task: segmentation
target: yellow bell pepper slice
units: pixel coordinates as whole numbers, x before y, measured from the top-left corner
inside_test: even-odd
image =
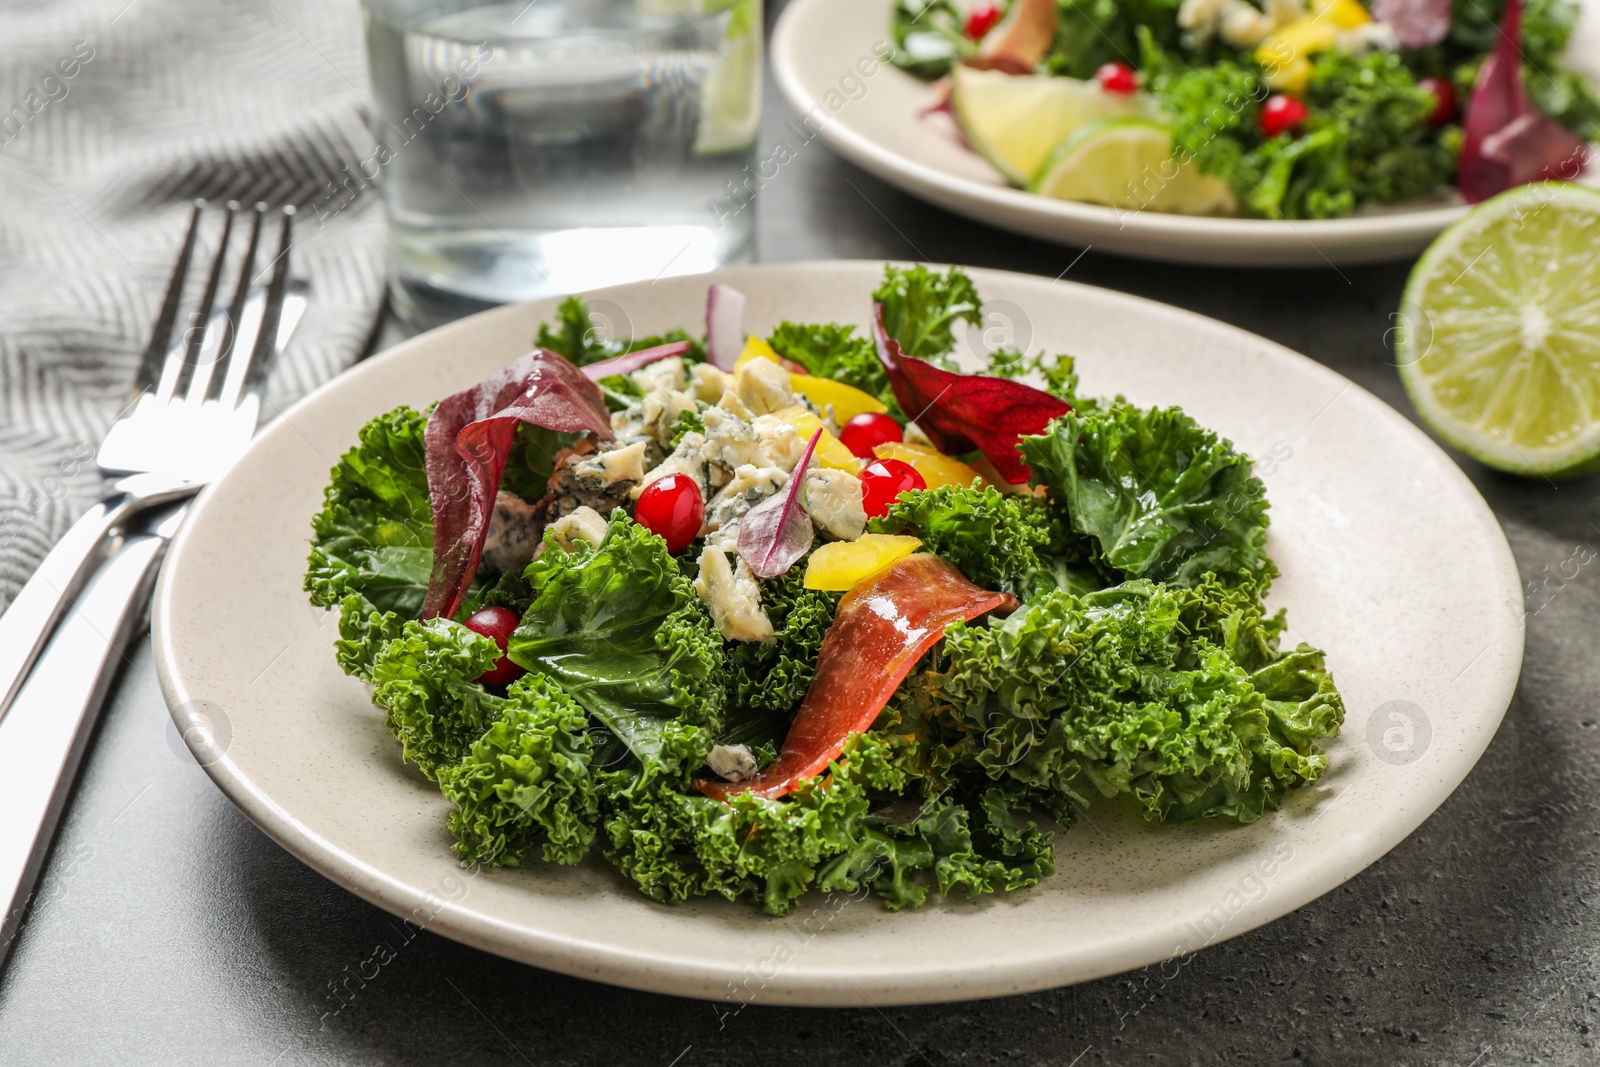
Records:
[[[1369,23],[1372,19],[1368,11],[1356,0],[1330,0],[1312,12],[1311,18],[1331,21],[1340,28],[1351,29]]]
[[[752,334],[747,336],[745,344],[735,362],[734,371],[752,359],[764,357],[781,366],[781,358],[776,351],[762,339]]]
[[[823,377],[791,372],[790,383],[794,392],[803,395],[819,408],[824,410],[831,405],[833,409],[835,420],[841,427],[852,418],[863,413],[884,413],[888,410],[885,404],[872,395],[841,382]]]
[[[922,544],[919,539],[911,536],[875,534],[868,533],[853,542],[836,541],[822,545],[811,553],[803,580],[804,588],[827,591],[847,591],[859,583],[873,577],[916,550]]]
[[[775,415],[795,428],[802,440],[808,441],[818,429],[822,429],[822,436],[814,453],[821,466],[842,470],[852,474],[859,474],[863,464],[835,435],[828,431],[819,417],[807,408],[797,405],[777,411]]]
[[[935,489],[946,485],[971,486],[975,478],[983,485],[989,484],[979,472],[969,465],[926,446],[903,442],[886,442],[875,447],[874,452],[879,459],[895,459],[908,463],[922,475],[928,489]]]
[[[1288,62],[1278,62],[1262,61],[1266,71],[1264,79],[1271,88],[1285,92],[1297,94],[1303,92],[1309,82],[1313,69],[1311,61],[1303,55],[1296,55]]]
[[[1373,21],[1358,0],[1327,0],[1309,14],[1275,29],[1257,48],[1255,56],[1267,71],[1266,80],[1271,87],[1279,90],[1298,93],[1306,88],[1312,72],[1311,55],[1334,48],[1341,33]]]

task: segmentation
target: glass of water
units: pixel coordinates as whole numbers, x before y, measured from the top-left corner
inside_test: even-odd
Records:
[[[429,325],[493,305],[636,280],[703,271],[751,258],[753,238],[753,154],[759,118],[761,74],[761,0],[516,0],[505,4],[454,0],[364,0],[366,37],[375,104],[376,152],[361,168],[363,178],[381,183],[392,232],[391,296],[399,314],[415,327]]]

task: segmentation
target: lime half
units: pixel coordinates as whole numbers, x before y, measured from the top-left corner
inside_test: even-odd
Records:
[[[1096,82],[1045,75],[1015,75],[957,65],[951,76],[950,109],[968,142],[1011,182],[1025,188],[1041,163],[1061,139],[1084,124],[1111,117],[1138,114],[1147,106],[1138,95],[1105,93]]]
[[[1479,205],[1431,244],[1413,270],[1403,296],[1397,325],[1396,352],[1401,378],[1422,420],[1448,443],[1488,465],[1509,472],[1550,477],[1576,475],[1600,469],[1600,192],[1567,183],[1539,183],[1513,189]]]
[[[1093,123],[1070,134],[1046,158],[1029,188],[1048,197],[1106,205],[1125,209],[1187,214],[1221,214],[1233,210],[1234,199],[1225,181],[1200,172],[1192,163],[1181,164],[1173,157],[1170,128],[1159,122],[1144,118],[1120,118]]]

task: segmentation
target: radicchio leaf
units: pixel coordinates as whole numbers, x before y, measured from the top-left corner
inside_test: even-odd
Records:
[[[603,441],[613,437],[602,392],[578,367],[554,352],[538,349],[522,356],[484,381],[441,400],[430,414],[424,432],[424,451],[434,528],[433,563],[422,618],[453,616],[476,572],[488,530],[493,504],[519,424],[525,423],[561,433],[589,432]]]
[[[1374,20],[1388,25],[1394,32],[1397,43],[1403,49],[1409,50],[1430,47],[1443,41],[1448,34],[1452,23],[1452,0],[1372,0],[1371,11]]]
[[[732,371],[743,344],[743,314],[746,298],[740,291],[722,283],[712,283],[708,289],[706,319],[706,341],[707,357],[712,364],[726,371]]]
[[[783,574],[810,549],[814,536],[813,524],[801,501],[806,473],[823,431],[820,427],[812,436],[784,491],[771,497],[750,510],[740,521],[737,552],[757,578],[770,579]]]
[[[589,364],[581,368],[584,375],[592,381],[598,381],[611,376],[631,373],[649,364],[662,359],[686,354],[692,347],[689,341],[677,341],[623,354],[601,361]]]
[[[1467,203],[1477,203],[1519,185],[1538,180],[1569,180],[1580,174],[1589,159],[1589,148],[1583,140],[1542,113],[1528,100],[1521,74],[1521,0],[1507,0],[1495,48],[1480,67],[1463,125],[1464,137],[1458,164],[1458,186]]]
[[[1031,472],[1018,456],[1017,441],[1022,436],[1042,433],[1051,421],[1072,410],[1070,405],[1056,397],[1019,381],[986,375],[959,374],[920,359],[904,355],[885,327],[883,305],[874,305],[874,333],[877,353],[901,408],[943,452],[960,454],[978,448],[1006,481],[1016,485],[1028,481]]]

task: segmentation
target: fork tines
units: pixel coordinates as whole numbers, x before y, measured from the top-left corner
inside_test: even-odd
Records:
[[[224,206],[210,266],[199,294],[191,302],[185,301],[189,271],[209,215],[204,201],[194,202],[188,230],[133,385],[133,400],[148,394],[163,407],[174,401],[195,408],[211,400],[230,410],[262,390],[276,340],[287,287],[293,206],[273,211],[263,202],[246,211],[234,200]],[[270,214],[279,216],[277,252],[264,261],[261,232]],[[230,294],[219,304],[223,278],[231,266],[236,277]]]

